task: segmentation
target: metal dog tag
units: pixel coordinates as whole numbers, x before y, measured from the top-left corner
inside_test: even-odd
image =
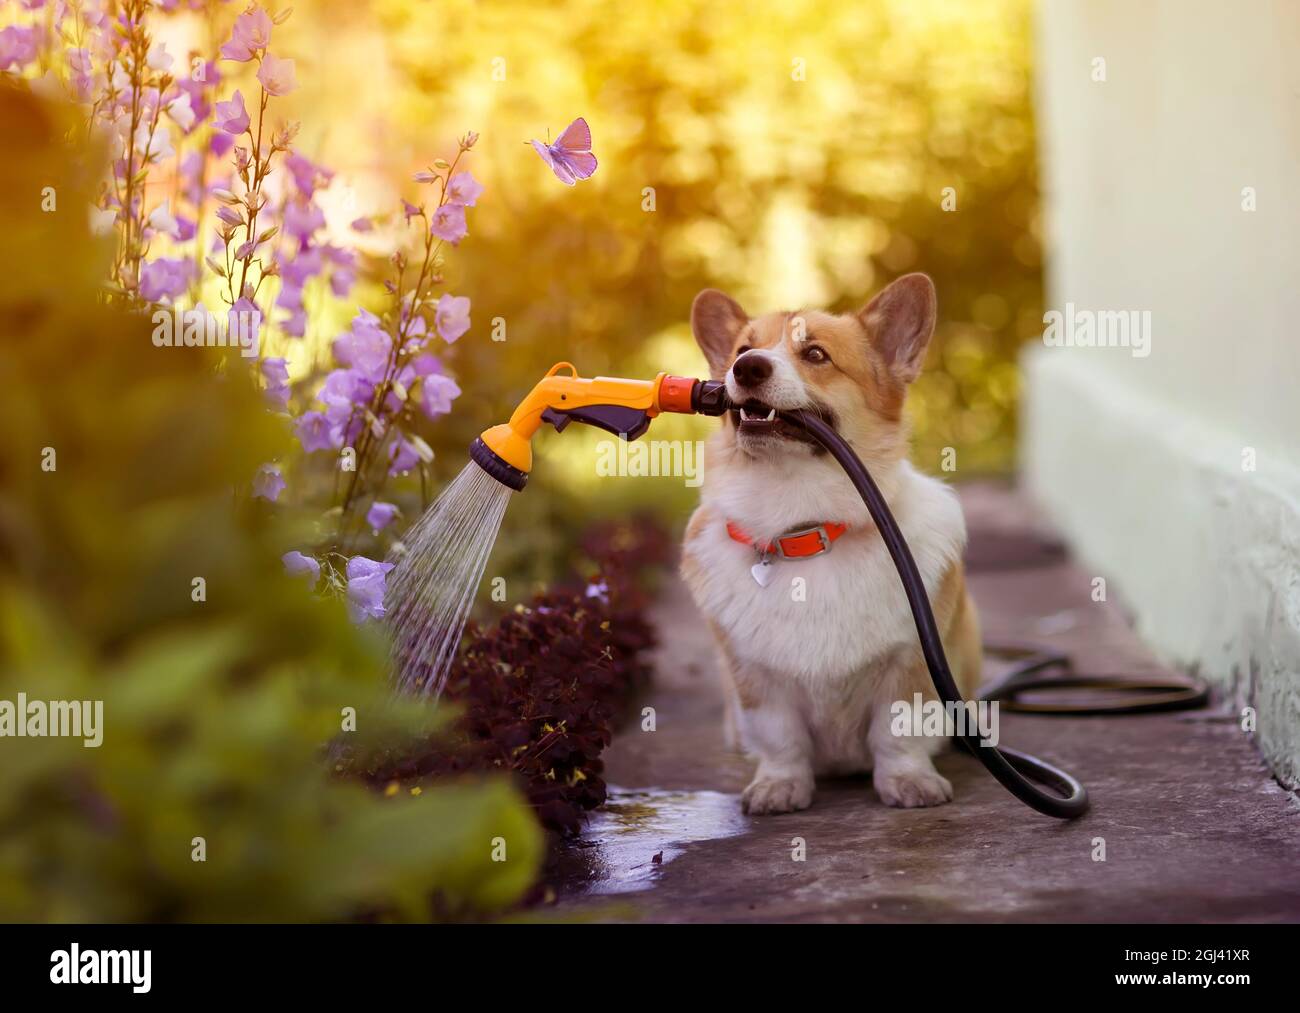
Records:
[[[760,560],[751,567],[751,574],[756,583],[763,587],[768,586],[774,576],[772,562],[766,555],[760,556]]]

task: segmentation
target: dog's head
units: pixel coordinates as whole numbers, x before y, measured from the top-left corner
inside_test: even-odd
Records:
[[[815,310],[769,314],[751,319],[735,300],[716,290],[701,291],[692,306],[692,328],[715,379],[724,380],[734,403],[751,406],[729,414],[726,424],[739,450],[753,458],[767,458],[781,454],[813,455],[822,451],[803,431],[776,418],[773,410],[805,409],[819,414],[855,447],[877,459],[903,455],[907,438],[902,411],[908,385],[919,375],[936,319],[936,295],[932,281],[924,274],[909,274],[893,282],[856,313],[837,315]]]

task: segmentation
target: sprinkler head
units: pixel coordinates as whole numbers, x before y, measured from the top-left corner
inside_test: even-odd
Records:
[[[486,430],[471,444],[470,457],[489,475],[515,491],[523,489],[532,465],[531,440],[544,421],[552,424],[558,433],[572,421],[594,426],[631,441],[646,432],[652,419],[662,412],[719,416],[732,407],[721,381],[705,381],[660,373],[653,381],[606,377],[582,378],[569,362],[555,364],[519,405],[508,422]]]
[[[470,457],[476,463],[490,476],[515,491],[521,491],[526,485],[528,478],[528,472],[515,468],[493,451],[482,436],[475,439],[470,446]]]

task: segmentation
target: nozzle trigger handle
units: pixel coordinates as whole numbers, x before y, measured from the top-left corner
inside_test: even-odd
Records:
[[[643,435],[649,427],[651,419],[644,410],[611,404],[597,404],[566,410],[549,407],[542,412],[541,419],[553,425],[557,432],[562,432],[570,421],[576,421],[602,429],[631,441]]]

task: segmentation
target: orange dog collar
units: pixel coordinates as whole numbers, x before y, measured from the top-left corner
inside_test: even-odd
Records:
[[[848,530],[843,523],[829,522],[789,532],[777,538],[774,542],[760,545],[742,528],[730,519],[726,524],[727,533],[734,541],[753,546],[760,554],[774,556],[785,559],[813,557],[830,551],[832,543]]]

